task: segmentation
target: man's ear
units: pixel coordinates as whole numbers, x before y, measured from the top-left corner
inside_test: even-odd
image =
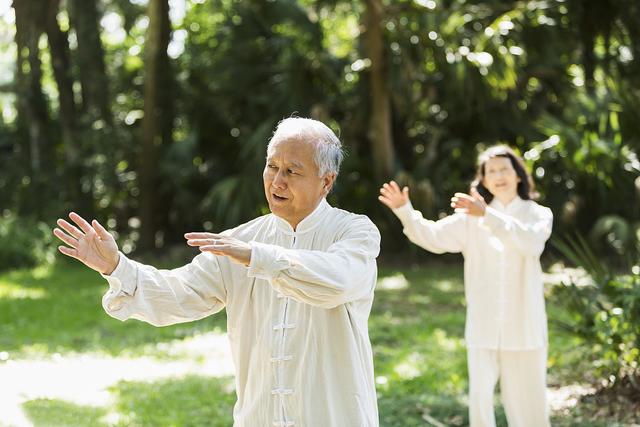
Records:
[[[331,190],[336,178],[336,174],[334,173],[329,173],[322,177],[323,185],[323,189],[325,193],[325,195],[329,193]]]

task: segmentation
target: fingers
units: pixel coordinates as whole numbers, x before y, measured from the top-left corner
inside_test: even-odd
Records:
[[[78,254],[76,249],[71,248],[64,246],[58,246],[58,250],[63,254],[73,258],[78,259]]]
[[[99,237],[103,240],[107,240],[112,238],[111,234],[96,220],[95,219],[91,222],[94,229],[95,229]]]
[[[216,241],[213,239],[189,239],[186,243],[190,246],[207,246],[207,245],[211,246],[216,244]]]
[[[468,210],[474,203],[474,199],[472,198],[458,197],[457,195],[460,194],[465,195],[462,193],[457,193],[456,192],[456,196],[452,197],[451,200],[450,206],[455,209],[457,210],[458,209]]]
[[[219,238],[223,236],[220,234],[211,233],[203,232],[189,232],[184,234],[185,239],[210,239]]]
[[[222,243],[217,243],[215,242],[208,245],[204,245],[199,247],[200,251],[204,251],[211,252],[221,255],[225,255],[227,250],[231,248],[231,245],[229,245]]]
[[[478,200],[480,200],[484,201],[484,199],[480,193],[478,191],[476,187],[472,187],[470,192],[472,197]]]
[[[87,221],[79,215],[72,211],[69,215],[70,219],[78,225],[83,232],[87,234],[94,233],[95,231]]]
[[[460,199],[473,200],[473,197],[468,194],[459,192],[457,192],[453,195],[456,197]]]
[[[382,195],[378,197],[378,200],[388,207],[392,209],[393,205],[392,201],[388,198]]]
[[[64,242],[65,243],[73,248],[77,248],[78,244],[78,241],[65,233],[61,230],[57,228],[56,227],[53,231],[54,235]]]
[[[74,238],[79,239],[85,235],[77,228],[63,219],[58,219],[56,223],[57,223],[57,225],[63,229],[69,234],[74,237]]]
[[[380,193],[388,197],[391,197],[399,195],[404,195],[408,197],[408,193],[409,189],[406,186],[401,190],[398,184],[394,181],[390,181],[390,183],[384,183],[380,189]]]

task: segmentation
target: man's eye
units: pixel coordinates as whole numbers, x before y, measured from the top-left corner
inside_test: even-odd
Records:
[[[286,171],[290,174],[297,174],[294,170],[290,169],[289,169]]]
[[[277,169],[277,167],[275,165],[269,164],[266,166],[271,169]]]

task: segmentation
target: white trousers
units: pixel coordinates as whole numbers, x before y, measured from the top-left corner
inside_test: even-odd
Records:
[[[494,389],[498,379],[500,382],[501,398],[505,411],[509,427],[550,427],[546,393],[546,369],[547,349],[543,348],[529,351],[510,351],[468,348],[467,355],[469,378],[469,411],[470,427],[495,427],[494,404]]]

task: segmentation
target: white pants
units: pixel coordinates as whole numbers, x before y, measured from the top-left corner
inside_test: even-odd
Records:
[[[509,427],[550,427],[546,393],[546,369],[547,349],[543,348],[529,351],[510,351],[468,348],[467,353],[469,376],[469,415],[471,427],[495,427],[495,421],[493,400],[495,384],[500,380],[501,399],[505,410]]]

